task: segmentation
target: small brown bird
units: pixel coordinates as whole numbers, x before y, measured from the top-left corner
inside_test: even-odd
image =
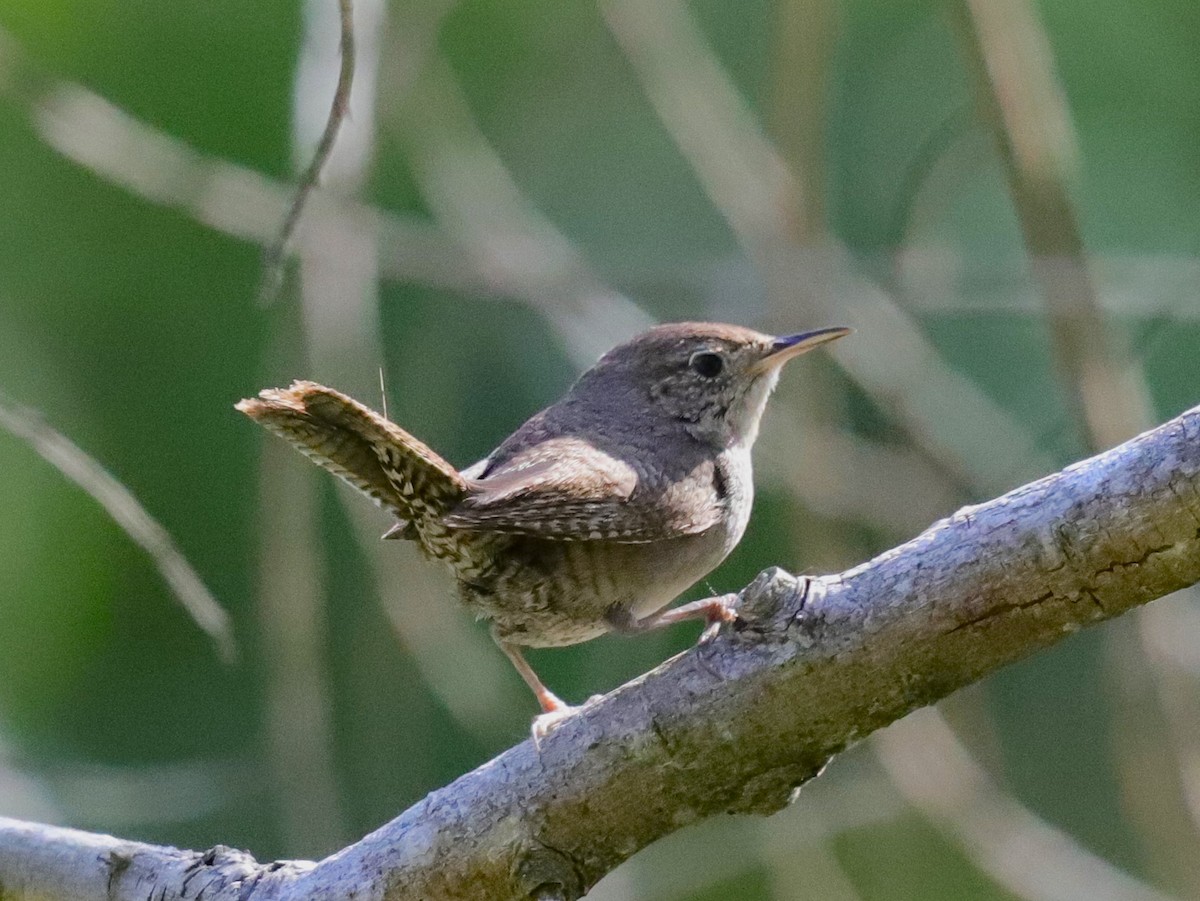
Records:
[[[384,537],[413,540],[426,556],[445,561],[454,573],[462,602],[491,624],[492,636],[533,691],[545,713],[534,722],[539,735],[572,710],[545,687],[522,656],[521,647],[566,646],[612,631],[634,633],[693,618],[714,624],[735,618],[727,598],[710,598],[665,611],[672,600],[715,568],[738,543],[747,525],[753,501],[751,451],[765,406],[785,361],[851,332],[845,328],[825,328],[784,337],[771,337],[743,327],[712,323],[680,323],[658,326],[607,352],[558,402],[532,417],[485,459],[461,472],[398,426],[346,396],[313,382],[296,382],[288,389],[267,389],[236,407],[393,513],[399,521]]]

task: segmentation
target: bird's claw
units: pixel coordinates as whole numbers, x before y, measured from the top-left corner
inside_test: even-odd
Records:
[[[735,624],[739,618],[737,610],[741,598],[736,594],[729,594],[712,599],[707,609],[705,618],[707,623],[698,640],[698,644],[707,644],[717,637],[723,624]]]
[[[549,733],[555,729],[564,721],[578,712],[580,707],[564,704],[560,707],[543,713],[534,718],[531,729],[532,737],[535,747],[540,750],[540,743]]]

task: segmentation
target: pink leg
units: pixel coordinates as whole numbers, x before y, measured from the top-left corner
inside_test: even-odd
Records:
[[[701,636],[701,641],[710,640],[716,633],[722,623],[734,623],[737,619],[736,606],[739,598],[735,593],[721,596],[699,600],[636,620],[626,608],[619,608],[613,611],[608,618],[615,630],[624,633],[638,633],[664,627],[688,620],[703,619],[709,624]]]
[[[517,671],[535,695],[544,713],[558,713],[571,708],[551,692],[542,682],[524,658],[520,648],[500,638],[493,627],[492,637],[511,662]]]

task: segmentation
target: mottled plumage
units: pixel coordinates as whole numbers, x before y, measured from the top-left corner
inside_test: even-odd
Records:
[[[550,713],[567,709],[536,678],[520,656],[518,646],[555,646],[583,641],[610,630],[635,631],[687,617],[726,618],[729,610],[714,600],[660,614],[671,601],[714,568],[741,539],[754,498],[750,454],[763,410],[784,360],[848,332],[834,328],[778,339],[736,326],[708,323],[682,323],[657,327],[610,351],[557,402],[528,420],[484,460],[460,473],[415,437],[345,395],[311,382],[297,382],[287,389],[268,389],[237,407],[394,514],[400,522],[388,535],[414,540],[426,555],[446,561],[454,572],[463,601],[492,624],[493,634]]]

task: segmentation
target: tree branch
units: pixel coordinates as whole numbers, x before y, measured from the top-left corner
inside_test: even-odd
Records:
[[[770,569],[744,590],[741,624],[587,706],[535,747],[528,741],[429,796],[383,828],[319,863],[260,864],[225,847],[201,854],[138,845],[83,833],[0,820],[0,896],[7,901],[54,894],[65,899],[194,898],[202,884],[207,901],[233,897],[403,899],[579,897],[604,874],[653,840],[698,819],[722,812],[769,813],[780,808],[842,748],[885,725],[1067,635],[1200,580],[1200,407],[1119,447],[980,506],[965,508],[901,547],[840,575],[807,579]]]
[[[263,282],[260,288],[260,302],[268,303],[274,300],[282,281],[285,256],[309,197],[317,187],[323,170],[331,156],[338,133],[349,112],[356,57],[352,0],[338,0],[340,28],[340,62],[339,75],[327,120],[310,162],[301,175],[275,242],[266,249],[263,261]]]
[[[65,435],[53,428],[36,410],[19,404],[9,398],[0,389],[0,429],[25,442],[44,460],[94,499],[109,516],[150,558],[174,596],[199,627],[213,639],[223,660],[231,664],[238,656],[228,613],[213,596],[199,575],[178,547],[165,527],[151,516],[132,491]]]

